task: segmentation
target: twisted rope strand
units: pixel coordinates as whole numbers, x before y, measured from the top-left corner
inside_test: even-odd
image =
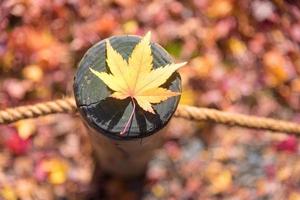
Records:
[[[174,115],[174,116],[184,118],[189,120],[204,121],[211,121],[217,123],[225,124],[229,125],[245,127],[255,129],[261,129],[273,131],[278,132],[285,132],[291,134],[296,134],[300,135],[300,125],[296,123],[268,118],[262,117],[258,117],[246,115],[227,112],[217,110],[213,109],[203,108],[191,107],[193,106],[180,105]]]
[[[6,124],[14,122],[23,119],[34,118],[50,114],[59,113],[67,113],[76,112],[76,106],[75,102],[73,98],[69,97],[69,98],[60,99],[58,100],[40,103],[32,105],[16,107],[14,108],[10,108],[0,111],[0,124]]]
[[[212,121],[212,122],[225,124],[250,128],[268,130],[278,132],[285,132],[289,134],[296,134],[300,135],[300,125],[290,122],[261,117],[257,117],[240,114],[231,113],[217,110],[213,109],[193,107],[193,106],[180,105],[173,116],[183,118],[190,120],[201,121]],[[22,119],[33,118],[50,114],[59,113],[73,113],[77,111],[77,108],[74,100],[71,96],[63,99],[35,104],[35,105],[22,106],[14,108],[11,108],[0,111],[0,124],[6,124],[14,122]]]

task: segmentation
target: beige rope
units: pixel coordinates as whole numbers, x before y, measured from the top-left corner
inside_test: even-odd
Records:
[[[63,99],[40,103],[32,105],[16,107],[15,108],[11,108],[0,111],[0,124],[6,124],[14,122],[23,119],[33,118],[50,114],[59,113],[76,112],[76,106],[75,102],[73,98],[65,98]]]
[[[291,134],[295,134],[300,135],[300,125],[296,123],[268,118],[251,116],[247,115],[231,113],[217,110],[213,109],[192,107],[191,106],[182,105],[178,107],[175,116],[191,120],[204,121],[210,121],[223,124],[232,125],[250,128],[257,129],[261,129],[273,131],[278,132],[285,132]]]
[[[257,129],[262,129],[279,132],[285,132],[289,134],[295,134],[300,135],[300,125],[295,123],[267,118],[250,116],[241,114],[236,114],[217,110],[213,109],[193,107],[192,106],[180,105],[174,115],[176,117],[184,118],[189,120],[204,121],[210,121],[218,123],[238,126]],[[14,108],[11,108],[0,111],[0,124],[6,124],[14,122],[22,119],[33,118],[50,114],[59,113],[67,113],[76,112],[77,108],[74,100],[71,96],[63,99],[41,103],[36,104],[34,105],[22,106]]]

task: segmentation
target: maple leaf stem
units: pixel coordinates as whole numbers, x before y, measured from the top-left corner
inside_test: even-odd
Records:
[[[131,114],[124,128],[120,133],[120,135],[121,135],[125,134],[128,130],[131,123],[132,122],[135,111],[136,105],[133,98],[131,98],[132,106],[133,104],[133,109]]]

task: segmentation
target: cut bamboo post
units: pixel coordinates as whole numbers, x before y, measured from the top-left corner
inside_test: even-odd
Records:
[[[148,161],[153,154],[154,150],[161,146],[162,142],[162,133],[166,128],[168,123],[175,111],[179,102],[180,96],[172,97],[167,100],[153,106],[157,114],[152,114],[142,110],[139,106],[136,107],[135,114],[128,132],[122,135],[120,133],[128,120],[133,107],[129,99],[120,100],[109,97],[112,92],[106,85],[89,70],[90,67],[98,71],[109,72],[106,61],[106,46],[105,41],[100,41],[88,50],[80,62],[77,71],[74,82],[74,93],[77,106],[83,120],[89,130],[89,135],[91,139],[95,154],[103,170],[115,175],[123,177],[132,177],[140,175],[144,172]],[[127,60],[136,44],[142,39],[137,36],[116,36],[109,39],[113,48]],[[155,43],[151,43],[151,47],[153,58],[153,67],[157,68],[172,62],[171,57],[162,47]],[[163,86],[163,87],[176,92],[181,92],[181,80],[178,73],[174,73]]]

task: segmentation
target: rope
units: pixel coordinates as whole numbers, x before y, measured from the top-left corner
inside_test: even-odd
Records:
[[[285,132],[289,134],[296,134],[300,135],[300,125],[290,122],[261,117],[257,117],[220,111],[213,109],[193,107],[194,106],[179,105],[179,106],[174,115],[174,116],[190,120],[201,121],[208,121],[230,125],[238,126],[256,129],[261,129],[273,131],[278,132]],[[41,103],[36,104],[34,105],[22,106],[14,108],[11,108],[0,111],[0,124],[6,124],[14,122],[22,119],[33,118],[50,114],[59,113],[75,113],[77,109],[74,99],[70,97],[63,99]]]
[[[12,108],[7,109],[0,111],[0,124],[6,124],[14,122],[22,119],[35,118],[40,116],[44,116],[49,114],[60,113],[76,112],[76,106],[75,102],[73,98],[64,98],[66,99],[54,100],[56,101],[51,101],[40,103],[33,105],[23,106]]]
[[[221,111],[213,109],[192,107],[191,106],[182,105],[178,107],[175,116],[191,120],[202,121],[210,121],[223,124],[245,127],[255,129],[261,129],[273,131],[278,132],[285,132],[291,134],[298,134],[300,137],[300,125],[296,123],[262,117],[258,117],[252,116]]]

